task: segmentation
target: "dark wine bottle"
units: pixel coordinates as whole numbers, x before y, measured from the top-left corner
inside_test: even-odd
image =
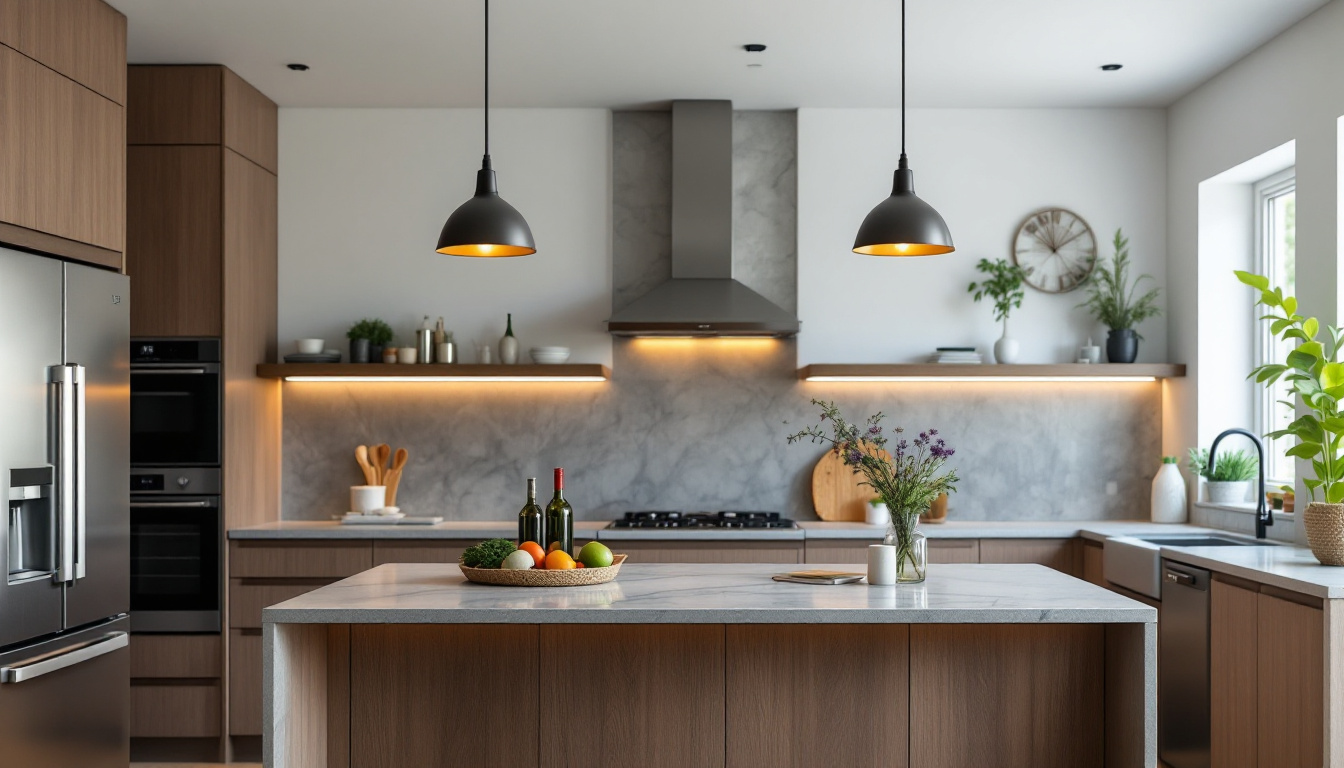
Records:
[[[536,501],[536,478],[527,478],[527,502],[518,515],[518,545],[530,540],[544,547],[546,543],[545,538],[545,524],[543,511]]]
[[[554,473],[555,490],[553,498],[547,506],[545,516],[545,526],[546,548],[548,552],[552,550],[552,544],[558,543],[558,548],[573,556],[573,511],[571,505],[564,499],[564,472],[562,468],[555,468]]]

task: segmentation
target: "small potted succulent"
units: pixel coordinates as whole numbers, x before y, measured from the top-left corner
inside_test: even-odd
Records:
[[[1219,453],[1212,469],[1209,466],[1209,453],[1207,449],[1193,449],[1189,450],[1189,468],[1196,475],[1205,479],[1210,502],[1218,504],[1234,504],[1246,502],[1252,481],[1257,478],[1258,467],[1256,458],[1244,450],[1224,451]]]
[[[361,320],[352,326],[347,333],[350,343],[350,362],[355,363],[381,362],[384,345],[392,341],[393,335],[391,327],[381,319],[366,319]]]
[[[1017,362],[1019,347],[1018,341],[1008,336],[1008,318],[1012,308],[1020,308],[1024,295],[1022,287],[1026,274],[1022,268],[1003,259],[992,262],[982,258],[975,268],[988,276],[983,281],[969,283],[968,292],[974,293],[973,300],[978,303],[986,296],[994,303],[995,320],[1003,323],[1002,337],[994,344],[994,355],[996,363],[1009,364]]]
[[[1108,361],[1112,363],[1133,363],[1137,356],[1138,344],[1143,338],[1134,328],[1143,321],[1162,314],[1156,303],[1161,289],[1154,287],[1141,296],[1135,296],[1140,282],[1154,279],[1151,275],[1141,274],[1130,283],[1128,239],[1122,236],[1122,230],[1117,229],[1113,244],[1116,253],[1108,269],[1104,264],[1097,267],[1089,281],[1090,296],[1078,307],[1086,307],[1095,319],[1109,328],[1106,347]]]

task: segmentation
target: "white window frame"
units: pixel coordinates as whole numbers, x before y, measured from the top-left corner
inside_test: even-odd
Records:
[[[1277,233],[1270,224],[1273,200],[1289,192],[1295,192],[1296,184],[1295,165],[1262,179],[1253,185],[1255,261],[1256,273],[1269,276],[1272,284],[1277,273],[1272,260]],[[1268,425],[1268,419],[1276,399],[1270,388],[1256,384],[1254,388],[1254,416],[1257,434],[1263,435],[1272,429],[1279,429],[1280,425]],[[1269,360],[1268,355],[1275,345],[1268,323],[1257,319],[1264,313],[1262,307],[1256,307],[1256,313],[1253,358],[1256,366],[1281,360]],[[1294,478],[1281,476],[1273,471],[1279,461],[1287,461],[1267,443],[1266,485],[1272,488],[1291,483]]]

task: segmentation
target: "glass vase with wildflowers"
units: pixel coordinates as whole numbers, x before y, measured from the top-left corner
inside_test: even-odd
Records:
[[[890,518],[892,544],[897,548],[898,579],[910,582],[923,581],[926,576],[926,562],[922,536],[917,529],[918,516],[927,511],[940,494],[955,492],[958,479],[955,469],[944,469],[944,464],[956,453],[934,429],[928,429],[912,439],[905,439],[903,427],[894,428],[894,444],[885,434],[881,422],[885,415],[879,411],[860,424],[847,421],[833,403],[813,399],[812,403],[821,408],[821,422],[788,436],[789,444],[802,440],[829,445],[853,473],[864,476],[861,484],[870,487],[887,506]],[[828,421],[830,425],[829,434],[822,428]],[[894,453],[886,449],[890,443]]]

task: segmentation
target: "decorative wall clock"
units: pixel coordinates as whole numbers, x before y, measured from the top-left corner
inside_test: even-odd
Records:
[[[1048,293],[1065,293],[1075,289],[1085,283],[1095,267],[1097,258],[1097,245],[1092,229],[1080,216],[1065,209],[1053,208],[1034,213],[1023,222],[1014,238],[1013,259],[1026,273],[1025,282],[1033,288]]]

